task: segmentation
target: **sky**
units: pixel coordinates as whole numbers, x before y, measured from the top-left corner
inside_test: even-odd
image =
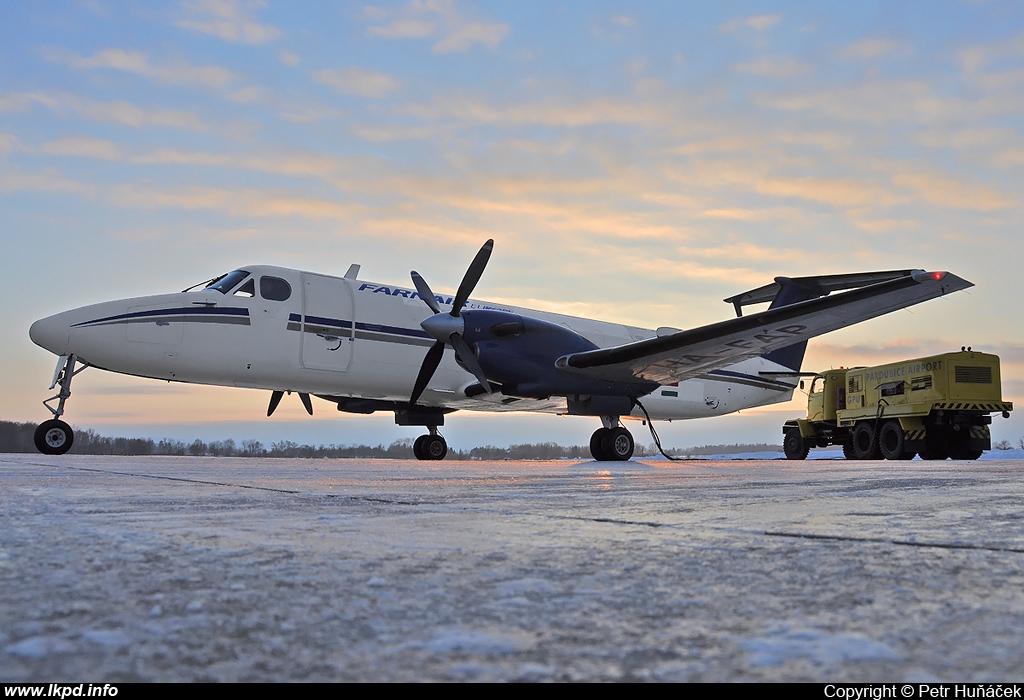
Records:
[[[978,285],[972,289],[812,340],[803,369],[878,363],[971,347],[1001,355],[1005,400],[1024,395],[1024,325],[1019,307],[1024,209],[1024,6],[1018,2],[501,2],[421,0],[376,3],[231,0],[132,1],[71,0],[61,3],[3,3],[0,7],[0,314],[0,420],[42,421],[55,359],[27,338],[32,321],[68,308],[111,299],[177,291],[245,264],[267,263],[339,275],[358,262],[364,279],[407,286],[414,267],[438,290],[453,290],[482,241],[495,238],[495,253],[473,297],[647,327],[691,328],[733,316],[723,298],[772,281],[773,277],[910,268],[952,271]],[[311,420],[294,399],[267,420],[264,392],[160,383],[90,370],[76,377],[65,420],[106,434],[384,444],[419,432],[395,426],[390,415],[346,416],[320,401]],[[583,445],[597,426],[593,419],[457,413],[442,430],[453,447],[547,441]],[[803,414],[805,397],[787,404],[660,428],[665,446],[781,441],[781,422]],[[1024,438],[1024,416],[993,422],[994,439]]]

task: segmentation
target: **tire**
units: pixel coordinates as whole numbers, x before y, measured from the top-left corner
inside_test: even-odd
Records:
[[[71,448],[74,438],[73,430],[65,422],[55,419],[42,422],[36,429],[34,435],[34,442],[37,449],[40,453],[48,455],[58,455],[65,454]]]
[[[881,454],[872,424],[867,421],[856,424],[852,435],[853,451],[855,458],[859,460],[876,460],[881,459]]]
[[[950,458],[954,460],[975,460],[979,458],[984,451],[970,448],[970,438],[969,431],[965,429],[957,431],[950,431],[945,434],[945,449]]]
[[[933,435],[929,435],[926,440],[926,447],[919,452],[922,460],[932,461],[937,460],[946,460],[949,456],[945,446],[942,441],[935,439]]]
[[[899,460],[906,459],[904,433],[902,426],[898,420],[892,419],[884,422],[879,430],[878,443],[879,449],[883,458],[887,460]],[[914,453],[910,453],[911,458]]]
[[[790,430],[785,433],[783,444],[784,452],[788,460],[805,460],[809,453],[810,447],[808,442],[803,438],[798,430]]]
[[[600,428],[593,433],[590,440],[590,451],[595,461],[607,461],[612,459],[606,455],[603,446],[604,439],[610,431],[610,429],[604,428]]]
[[[857,458],[855,453],[853,444],[852,437],[848,437],[842,444],[842,448],[843,454],[845,459],[849,460],[853,460]]]
[[[983,454],[984,450],[974,450],[966,449],[968,450],[959,451],[955,454],[951,453],[950,455],[951,459],[971,461],[976,460]]]
[[[602,451],[607,460],[616,461],[628,461],[632,456],[634,449],[634,441],[630,433],[626,428],[619,427],[608,430],[601,441]]]
[[[428,459],[423,452],[423,443],[430,435],[421,435],[414,441],[413,448],[415,459],[422,460]]]
[[[424,456],[423,458],[427,460],[443,460],[447,453],[447,445],[445,439],[439,435],[426,435],[421,447],[421,451]]]

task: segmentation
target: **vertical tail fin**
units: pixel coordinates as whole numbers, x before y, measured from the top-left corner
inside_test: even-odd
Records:
[[[827,295],[829,291],[825,289],[813,279],[793,279],[785,277],[776,277],[775,281],[780,288],[771,303],[769,309],[777,308]],[[807,344],[806,340],[799,343],[772,351],[764,356],[764,358],[795,371],[800,371]]]

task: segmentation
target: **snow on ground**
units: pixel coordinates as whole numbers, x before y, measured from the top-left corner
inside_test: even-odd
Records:
[[[707,460],[680,462],[414,462],[408,461],[0,456],[0,681],[490,681],[1007,681],[1024,673],[1024,523],[1021,463],[989,456],[978,462],[899,462]]]

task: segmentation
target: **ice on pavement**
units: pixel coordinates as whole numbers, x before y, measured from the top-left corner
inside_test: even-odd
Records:
[[[450,462],[0,455],[0,679],[9,682],[42,681],[494,681],[1006,681],[1024,673],[1024,488],[1020,460],[878,462],[754,460],[607,463],[583,462]]]

